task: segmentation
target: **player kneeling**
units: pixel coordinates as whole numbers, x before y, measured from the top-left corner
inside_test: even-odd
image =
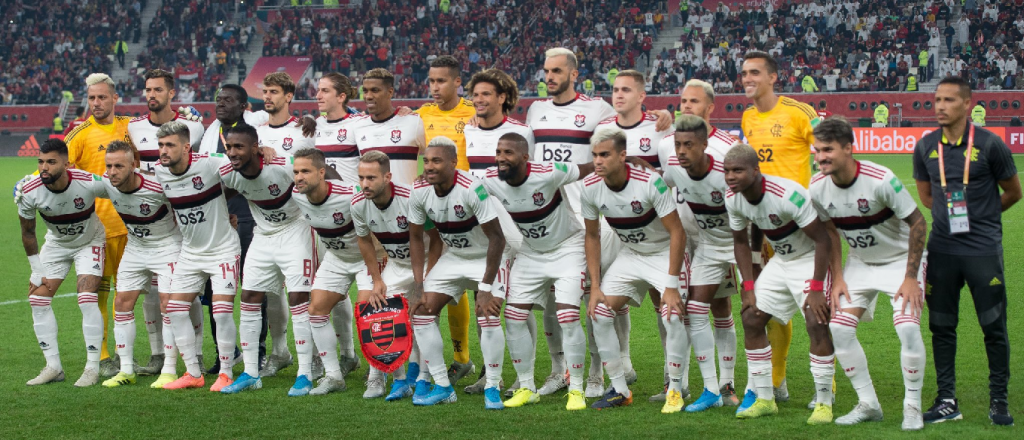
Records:
[[[410,250],[412,254],[412,268],[417,284],[422,283],[423,298],[413,309],[412,322],[423,363],[436,383],[432,391],[422,397],[414,396],[413,403],[417,405],[430,405],[455,402],[457,398],[448,377],[443,358],[443,344],[437,322],[437,315],[447,303],[459,300],[465,290],[476,290],[476,314],[481,333],[481,348],[486,366],[485,407],[491,409],[503,409],[499,388],[506,340],[501,328],[500,317],[506,294],[512,256],[499,223],[497,209],[489,199],[482,182],[469,174],[456,169],[457,155],[455,142],[440,135],[431,141],[424,156],[424,175],[427,181],[416,183],[410,205]],[[423,229],[428,222],[433,222],[448,249],[424,279],[424,252]],[[417,395],[421,386],[426,388],[426,382],[417,385]]]
[[[681,347],[688,337],[683,322],[684,309],[683,296],[679,291],[680,271],[683,266],[686,236],[670,192],[661,178],[626,162],[626,134],[616,128],[599,129],[590,140],[596,174],[585,178],[581,198],[581,210],[586,223],[585,247],[587,266],[592,282],[588,313],[594,321],[594,333],[600,354],[613,387],[591,407],[599,409],[632,404],[632,394],[628,387],[621,359],[619,340],[613,323],[616,313],[628,304],[639,306],[650,288],[660,294],[661,306],[660,314],[667,331],[666,344],[670,394],[680,395],[683,357]],[[601,214],[616,232],[625,247],[601,278]],[[667,400],[663,412],[668,413],[681,411],[682,397]]]
[[[834,271],[832,298],[834,313],[830,326],[835,346],[835,354],[858,394],[859,404],[848,414],[836,419],[836,424],[851,425],[866,421],[881,421],[883,414],[871,380],[864,351],[857,339],[856,330],[859,322],[871,319],[878,291],[889,295],[893,308],[893,322],[902,346],[901,360],[905,389],[903,430],[922,430],[921,394],[926,358],[920,327],[923,271],[921,267],[927,227],[916,203],[900,181],[889,169],[867,161],[856,161],[852,153],[853,133],[848,121],[832,117],[815,127],[815,159],[822,171],[812,179],[810,190],[812,200],[832,236],[832,266],[841,266],[841,247],[837,227],[850,248],[844,271]]]

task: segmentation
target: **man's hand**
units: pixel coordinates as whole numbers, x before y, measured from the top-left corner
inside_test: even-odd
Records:
[[[844,296],[849,303],[852,303],[852,299],[847,285],[843,279],[837,277],[833,282],[831,292],[831,308],[832,310],[831,317],[835,319],[836,312],[840,310],[840,298]]]
[[[259,152],[260,150],[260,154],[264,159],[264,164],[270,164],[277,156],[276,150],[271,147],[260,147]]]
[[[757,316],[761,316],[761,312],[757,307],[756,297],[753,290],[749,291],[744,291],[741,295],[741,314],[746,312],[746,310],[751,309]]]
[[[672,127],[672,125],[674,122],[674,118],[672,114],[666,110],[655,110],[646,112],[648,115],[657,116],[656,129],[658,132],[667,130]]]
[[[192,106],[183,106],[178,108],[178,112],[179,116],[189,121],[203,123],[203,116],[197,109]]]
[[[901,314],[907,315],[909,305],[909,314],[914,317],[920,317],[922,313],[923,307],[922,291],[920,285],[916,279],[906,278],[895,295],[895,300],[903,299]]]
[[[649,170],[655,174],[659,174],[655,167],[643,159],[633,156],[627,156],[626,161],[627,163],[644,168]]]
[[[676,312],[681,320],[685,314],[685,305],[681,296],[677,288],[666,288],[661,298],[662,310],[666,308],[668,313],[667,320],[670,320],[672,312]]]
[[[805,313],[812,313],[819,324],[827,324],[829,315],[829,308],[825,294],[819,290],[811,290],[810,285],[812,280],[807,280],[804,287],[805,301],[804,303]]]
[[[479,127],[481,122],[483,121],[482,119],[474,115],[470,119],[466,121],[466,125],[468,126],[475,127]]]
[[[370,296],[367,300],[370,305],[376,309],[379,309],[386,305],[387,299],[386,297],[387,287],[383,280],[373,281],[373,286],[370,292]]]
[[[414,112],[410,107],[406,106],[401,106],[397,108],[397,116],[407,116],[414,113]]]
[[[503,300],[494,296],[491,292],[483,291],[478,291],[476,297],[476,312],[477,316],[483,316],[486,318],[493,317],[496,319],[500,318]]]
[[[316,129],[317,125],[316,118],[311,115],[307,114],[298,121],[295,126],[300,127],[302,128],[303,137],[312,138],[316,135]]]
[[[591,285],[590,300],[588,306],[587,315],[592,319],[596,319],[596,307],[600,304],[605,302],[605,296],[598,286]]]
[[[23,197],[23,193],[22,190],[25,184],[32,180],[36,176],[32,175],[27,175],[17,182],[14,188],[13,193],[13,198],[15,205],[19,204]]]
[[[238,226],[238,219],[237,215],[233,214],[229,214],[229,222],[232,228],[237,230]]]

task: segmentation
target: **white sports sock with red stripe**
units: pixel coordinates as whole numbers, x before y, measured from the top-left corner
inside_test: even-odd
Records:
[[[443,354],[444,344],[437,323],[437,317],[432,315],[413,315],[411,320],[413,326],[415,339],[419,341],[420,353],[422,362],[421,371],[428,370],[437,386],[447,387],[451,386],[448,376]]]
[[[120,359],[120,371],[130,375],[134,373],[134,342],[136,334],[136,324],[133,310],[126,312],[115,312],[114,321],[114,331],[116,352]]]
[[[252,377],[259,377],[259,338],[262,326],[261,303],[240,302],[241,313],[238,328],[240,344],[245,368],[244,372]],[[220,329],[218,320],[218,334]]]
[[[84,338],[87,351],[87,356],[86,369],[92,369],[99,370],[99,366],[104,329],[104,322],[98,306],[98,293],[78,292],[78,301],[82,314],[82,325]]]
[[[194,377],[198,377],[202,374],[195,350],[196,341],[195,334],[192,327],[189,313],[191,306],[191,302],[171,300],[167,304],[167,316],[169,317],[175,344],[176,344],[186,367],[187,372]]]
[[[346,298],[338,302],[332,310],[333,324],[337,339],[340,346],[340,354],[351,358],[355,357],[355,352],[353,326],[354,315],[353,306],[350,299],[347,295]]]
[[[190,319],[195,337],[194,349],[197,356],[203,355],[203,327],[204,323],[203,306],[200,298],[198,296],[192,301],[189,313],[190,313]]]
[[[681,342],[680,351],[685,354],[683,356],[682,371],[681,375],[683,384],[685,384],[688,388],[689,382],[690,357],[691,349],[691,342],[690,338],[686,338],[686,340]],[[689,332],[690,320],[688,315],[683,317],[684,328]]]
[[[478,317],[477,322],[481,331],[480,340],[481,349],[486,367],[486,388],[495,388],[500,385],[503,361],[506,343],[504,333],[502,330],[500,317],[490,316],[492,317]]]
[[[614,320],[615,331],[618,338],[620,357],[624,372],[628,372],[634,369],[631,359],[630,350],[631,318],[629,313],[630,309],[629,305],[625,305],[621,309],[617,311]]]
[[[614,324],[615,312],[602,303],[596,307],[595,312],[596,317],[593,321],[594,325],[594,334],[602,360],[603,366],[611,381],[612,385],[617,392],[625,396],[631,395],[625,379],[620,350],[620,345]]]
[[[589,376],[601,377],[603,382],[604,375],[603,372],[603,364],[594,331],[594,321],[588,314],[586,318],[587,340],[587,346],[591,361],[588,373]],[[585,305],[589,300],[586,295],[583,300]]]
[[[835,316],[829,324],[835,349],[835,355],[856,392],[860,401],[868,404],[873,407],[879,407],[879,402],[870,375],[864,350],[858,340],[856,331],[859,320],[856,316],[842,311],[837,311]]]
[[[682,351],[682,347],[687,346],[686,341],[688,338],[684,322],[678,312],[663,305],[661,309],[660,318],[666,329],[666,363],[669,380],[669,390],[681,392],[683,387],[683,364],[688,361],[689,351]]]
[[[719,385],[715,361],[715,346],[714,335],[710,325],[710,304],[691,300],[686,305],[689,321],[688,332],[704,383],[704,388],[714,393],[718,392]]]
[[[310,324],[310,316],[308,312],[309,302],[304,302],[298,305],[290,307],[290,312],[292,316],[292,324],[298,364],[297,376],[305,375],[312,380],[311,372],[313,349],[312,331]]]
[[[232,362],[234,357],[235,343],[237,335],[237,328],[233,316],[233,303],[225,301],[215,301],[212,303],[213,311],[213,317],[216,322],[217,330],[217,335],[216,340],[219,352],[219,358],[221,365],[220,373],[226,375],[230,378],[233,377],[232,366]],[[258,351],[257,350],[257,357],[256,367],[258,371]],[[256,349],[258,349],[258,330],[257,333],[257,345]]]
[[[334,329],[329,325],[330,319],[330,315],[310,315],[309,320],[312,336],[315,342],[316,348],[324,366],[325,371],[325,375],[337,379],[342,379],[339,359],[336,348],[338,344],[337,337]]]
[[[526,388],[532,391],[536,391],[534,372],[536,350],[527,326],[528,317],[532,312],[512,306],[507,306],[505,310],[505,317],[507,333],[507,342],[509,353],[519,381],[521,388]]]
[[[52,297],[29,295],[29,302],[32,310],[33,326],[37,341],[44,355],[47,366],[58,371],[62,371],[62,366],[59,353],[57,334],[57,324],[55,316],[51,306]]]
[[[162,316],[162,324],[161,329],[164,343],[163,347],[164,359],[164,364],[161,370],[161,374],[172,374],[176,375],[176,369],[177,359],[179,355],[176,345],[174,335],[172,329],[171,320],[168,314],[164,313]]]
[[[267,309],[268,331],[273,344],[271,353],[280,357],[286,358],[290,356],[289,345],[287,341],[287,335],[288,317],[290,313],[287,295],[282,293],[284,290],[282,285],[275,291],[267,292]]]
[[[763,348],[755,349],[746,349],[746,353],[748,366],[748,379],[751,383],[747,385],[747,389],[752,389],[756,394],[758,399],[770,400],[774,400],[773,386],[771,374],[771,362],[772,350],[770,345]]]
[[[894,305],[894,322],[896,331],[901,343],[901,364],[905,387],[905,394],[904,405],[912,405],[921,409],[921,398],[926,360],[926,353],[920,329],[920,319],[909,314],[902,315],[902,299]]]
[[[569,373],[569,390],[583,391],[584,368],[586,353],[586,343],[583,330],[580,324],[580,308],[556,310],[563,337],[563,348]]]
[[[550,295],[548,295],[548,300],[543,313],[543,324],[553,371],[565,371],[566,363],[563,344],[563,335],[558,321],[556,305],[554,301],[554,287],[552,286]],[[536,346],[536,340],[532,343]]]
[[[149,287],[143,294],[144,296],[142,305],[144,321],[147,333],[151,351],[151,355],[162,354],[163,347],[162,316],[160,310],[160,300],[156,285]]]
[[[734,383],[734,376],[737,347],[737,341],[735,327],[733,318],[730,316],[725,318],[714,318],[714,330],[715,345],[717,349],[719,361],[719,387]]]
[[[832,388],[834,380],[835,366],[835,355],[819,356],[812,354],[810,356],[810,368],[815,385],[817,397],[817,402],[829,404],[832,402],[833,393]]]

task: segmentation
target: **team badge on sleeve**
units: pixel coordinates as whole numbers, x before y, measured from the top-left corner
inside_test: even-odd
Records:
[[[395,296],[388,298],[384,307],[378,309],[374,308],[367,302],[359,302],[356,306],[356,322],[361,348],[365,358],[370,365],[386,373],[394,372],[407,360],[411,352],[413,341],[413,337],[409,321],[408,304],[404,296]]]
[[[201,190],[205,185],[202,180],[202,176],[196,176],[192,178],[193,187],[197,190]]]

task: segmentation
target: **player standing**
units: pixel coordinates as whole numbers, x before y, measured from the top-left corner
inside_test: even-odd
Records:
[[[730,227],[733,232],[735,257],[743,279],[741,312],[748,364],[753,384],[747,386],[756,393],[756,400],[749,406],[741,405],[736,412],[737,419],[755,418],[775,414],[778,410],[769,379],[772,348],[766,334],[765,326],[770,318],[787,323],[798,310],[804,316],[810,341],[810,367],[817,393],[817,404],[807,424],[832,423],[832,385],[835,368],[832,343],[828,330],[829,308],[825,280],[829,266],[830,238],[818,220],[806,190],[797,183],[783,178],[760,174],[757,151],[745,144],[736,144],[724,158],[725,180],[731,191],[725,195]],[[752,251],[747,229],[752,224],[760,228],[777,254],[764,268],[755,283],[753,276]]]
[[[210,390],[216,393],[232,382],[232,364],[235,348],[236,328],[233,316],[235,295],[238,281],[239,237],[231,227],[223,186],[222,176],[232,172],[231,164],[219,152],[208,156],[191,153],[188,127],[180,122],[173,121],[164,124],[158,132],[161,166],[156,168],[156,174],[173,209],[183,236],[182,249],[172,275],[172,291],[167,308],[173,335],[187,370],[179,379],[165,385],[164,389],[198,388],[204,386],[204,379],[195,352],[195,337],[189,316],[192,301],[198,296],[207,280],[211,281],[213,290],[212,299],[213,319],[219,329],[216,339],[220,366],[219,377]],[[232,128],[228,129],[226,137],[231,136]]]
[[[482,182],[457,168],[457,148],[453,141],[441,136],[432,141],[424,156],[424,174],[426,181],[415,184],[410,205],[410,251],[412,255],[412,267],[417,285],[422,282],[423,297],[412,313],[412,322],[424,365],[429,371],[435,382],[433,390],[421,399],[414,396],[413,404],[428,405],[455,402],[456,395],[445,370],[442,339],[437,324],[437,315],[448,302],[459,301],[465,290],[475,290],[477,322],[481,329],[481,346],[486,368],[485,409],[503,409],[499,388],[505,344],[500,322],[500,316],[506,294],[512,256],[499,223],[497,209],[489,199]],[[423,226],[429,221],[435,224],[442,239],[448,248],[424,280],[424,255]]]
[[[920,327],[922,304],[922,260],[927,230],[927,224],[916,203],[899,179],[888,169],[872,162],[854,160],[852,149],[854,135],[849,123],[842,119],[827,119],[814,129],[816,160],[822,172],[812,178],[811,199],[819,213],[819,218],[833,234],[832,267],[842,266],[842,251],[836,227],[840,230],[850,249],[844,271],[834,271],[832,294],[834,314],[830,324],[836,356],[857,392],[860,403],[848,414],[835,420],[838,425],[851,425],[866,421],[881,421],[883,414],[868,371],[867,359],[856,334],[858,322],[870,320],[878,291],[891,297],[895,329],[901,343],[901,364],[905,388],[903,430],[918,430],[923,428],[921,396],[926,358]]]
[[[423,121],[416,115],[401,116],[392,105],[392,98],[394,94],[394,76],[383,68],[374,68],[365,74],[363,80],[364,99],[370,122],[359,127],[357,143],[360,154],[364,154],[368,151],[381,151],[389,156],[394,181],[409,186],[417,176],[418,158],[426,144]]]
[[[667,186],[661,178],[626,162],[627,135],[618,128],[604,128],[595,133],[591,141],[596,175],[585,178],[581,204],[586,227],[585,246],[587,268],[592,281],[588,312],[594,323],[594,333],[604,366],[613,385],[592,407],[598,409],[630,405],[633,397],[628,387],[620,352],[620,342],[614,328],[613,320],[619,310],[627,304],[639,306],[651,288],[657,293],[666,332],[666,344],[671,394],[681,392],[682,357],[678,350],[687,336],[682,320],[684,314],[683,297],[679,291],[680,272],[683,267],[686,237]],[[603,275],[601,269],[602,239],[600,218],[602,214],[623,244],[623,249]],[[662,412],[678,412],[681,408],[681,398],[678,407],[664,406]]]
[[[65,377],[59,354],[56,317],[51,307],[52,298],[74,264],[77,276],[77,298],[83,317],[82,322],[87,358],[83,374],[74,385],[80,387],[92,386],[98,382],[103,323],[97,301],[97,291],[104,266],[104,227],[95,214],[97,196],[105,192],[100,177],[81,170],[68,169],[68,149],[64,142],[56,139],[48,139],[41,145],[38,163],[39,176],[24,184],[22,197],[18,204],[22,240],[32,271],[29,298],[37,340],[46,360],[46,365],[38,376],[27,382],[30,386],[63,381]],[[40,252],[35,231],[37,210],[47,226],[46,240]]]
[[[358,182],[357,169],[360,155],[356,143],[358,126],[369,122],[369,118],[365,115],[349,113],[347,106],[350,98],[358,95],[349,78],[337,72],[329,72],[319,79],[316,98],[318,109],[321,114],[317,119],[317,129],[315,146],[323,152],[328,164],[338,172],[342,181],[352,185]]]
[[[469,172],[475,176],[482,179],[488,175],[487,169],[495,165],[495,148],[500,138],[509,133],[517,133],[525,139],[529,147],[528,154],[532,153],[534,146],[534,138],[532,130],[526,125],[508,116],[516,107],[519,98],[516,83],[508,74],[496,69],[487,69],[473,75],[468,88],[471,94],[478,124],[474,126],[466,126],[464,131],[466,145],[465,154]]]

